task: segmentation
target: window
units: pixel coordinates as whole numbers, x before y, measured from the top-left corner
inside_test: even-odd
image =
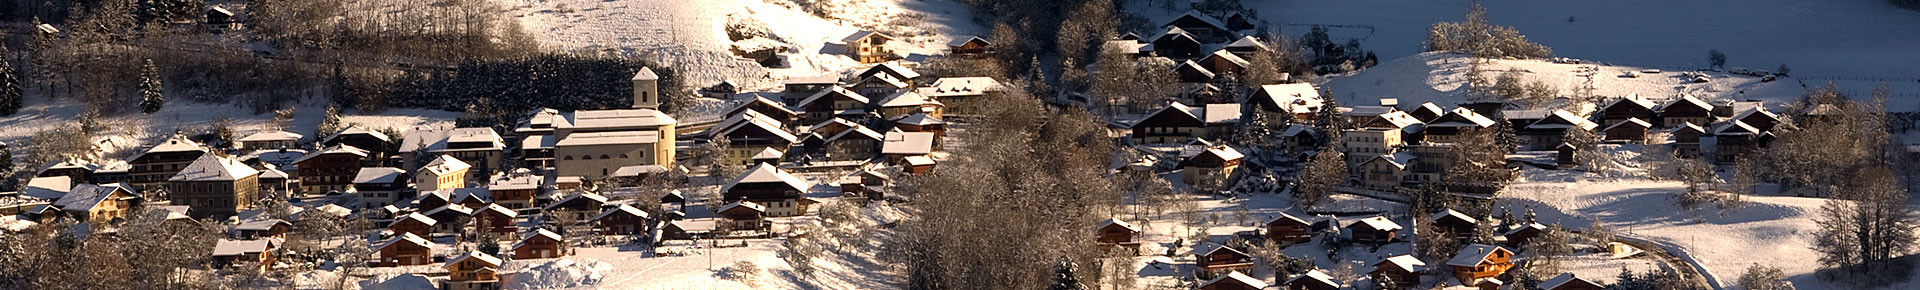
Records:
[[[627,154],[624,153],[620,155],[620,158],[625,159],[626,159],[630,158],[628,154]]]
[[[581,159],[586,160],[591,160],[594,158],[590,155],[585,155],[581,157],[583,158]]]
[[[565,156],[564,155],[563,160],[574,160],[574,157],[572,156]]]
[[[608,156],[610,155],[603,154],[601,156],[600,154],[600,159],[612,159]]]

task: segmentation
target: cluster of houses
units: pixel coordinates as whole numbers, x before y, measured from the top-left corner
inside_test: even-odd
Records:
[[[1499,232],[1492,244],[1470,244],[1478,219],[1456,211],[1447,210],[1424,222],[1433,223],[1448,233],[1455,233],[1464,246],[1440,267],[1429,267],[1427,262],[1410,255],[1390,256],[1374,263],[1366,275],[1376,281],[1387,279],[1397,282],[1399,289],[1416,289],[1422,282],[1421,276],[1442,276],[1440,284],[1493,290],[1500,289],[1515,277],[1509,271],[1519,263],[1512,248],[1522,247],[1532,238],[1547,230],[1546,226],[1535,223],[1509,225],[1495,230]],[[1195,246],[1192,252],[1195,278],[1203,280],[1198,289],[1265,289],[1277,285],[1283,289],[1337,290],[1346,287],[1343,282],[1318,269],[1265,281],[1247,275],[1254,267],[1256,259],[1245,245],[1206,244]],[[1283,213],[1258,228],[1248,240],[1262,240],[1284,246],[1308,243],[1318,236],[1323,239],[1340,239],[1363,245],[1380,245],[1405,241],[1400,235],[1404,227],[1382,216],[1367,217],[1343,224],[1337,219],[1327,217],[1310,220]],[[1117,219],[1108,219],[1095,226],[1095,242],[1107,253],[1118,251],[1129,255],[1135,253],[1143,242],[1141,228]],[[1573,276],[1569,272],[1541,283],[1542,290],[1581,290],[1600,289],[1598,283]]]

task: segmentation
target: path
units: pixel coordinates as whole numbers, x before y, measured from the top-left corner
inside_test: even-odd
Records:
[[[1677,247],[1673,247],[1641,238],[1616,235],[1616,241],[1641,249],[1663,262],[1668,267],[1680,274],[1691,283],[1706,289],[1723,289],[1712,275],[1704,270],[1703,266],[1695,264],[1696,260]]]

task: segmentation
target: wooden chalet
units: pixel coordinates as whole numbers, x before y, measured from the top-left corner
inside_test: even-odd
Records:
[[[1404,111],[1416,119],[1421,121],[1423,123],[1430,123],[1449,112],[1430,102],[1428,102]]]
[[[786,105],[791,106],[795,106],[799,105],[801,101],[819,92],[828,90],[838,86],[839,80],[839,76],[832,74],[825,75],[796,77],[791,77],[785,80],[783,84],[785,89],[781,94],[781,102]]]
[[[1763,107],[1755,107],[1755,108],[1747,110],[1735,115],[1732,119],[1753,127],[1762,132],[1772,131],[1775,126],[1781,123],[1780,117],[1776,114],[1767,110]]]
[[[1392,290],[1413,289],[1420,281],[1420,276],[1427,270],[1424,262],[1410,255],[1399,255],[1384,259],[1374,265],[1374,269],[1367,274],[1377,281],[1384,279],[1390,279],[1398,285],[1399,289],[1381,289],[1385,290]]]
[[[244,210],[252,208],[256,202],[260,200],[258,177],[260,172],[233,159],[213,154],[207,154],[182,168],[173,176],[167,180],[167,191],[173,205],[186,205],[193,208],[192,213],[200,217],[215,216],[233,216]]]
[[[219,239],[216,243],[210,256],[214,267],[219,268],[226,268],[239,266],[258,267],[257,269],[249,269],[254,271],[263,272],[268,269],[275,263],[276,259],[273,252],[280,248],[280,241],[276,239],[238,240]]]
[[[435,232],[435,227],[438,222],[434,219],[425,215],[418,213],[411,213],[399,217],[389,225],[389,229],[395,234],[406,233],[424,237],[429,236]]]
[[[1292,114],[1290,118],[1296,122],[1306,122],[1315,118],[1318,111],[1322,109],[1323,103],[1319,90],[1310,84],[1302,83],[1263,85],[1257,87],[1240,102],[1246,106],[1253,106],[1257,111],[1266,113],[1271,117],[1266,120],[1280,120],[1279,115],[1286,114]]]
[[[1267,288],[1269,285],[1263,281],[1244,274],[1238,271],[1230,271],[1224,275],[1220,275],[1210,280],[1204,282],[1197,288],[1200,290],[1261,290]]]
[[[761,225],[764,221],[766,209],[762,205],[749,201],[736,201],[721,207],[717,212],[721,217],[735,222],[735,229],[744,230],[755,230],[762,229]]]
[[[459,204],[448,204],[444,206],[425,211],[424,214],[435,221],[435,232],[452,232],[464,227],[469,226],[470,220],[475,210]]]
[[[1244,272],[1249,271],[1253,268],[1253,258],[1246,253],[1225,245],[1213,245],[1200,248],[1195,257],[1198,269],[1195,274],[1203,279],[1210,279],[1236,271]]]
[[[930,97],[921,94],[914,90],[902,90],[877,101],[873,105],[881,117],[889,120],[915,114],[926,114],[936,118],[944,116],[944,109],[946,105]]]
[[[137,188],[147,190],[157,189],[168,184],[170,179],[189,165],[202,157],[208,150],[200,144],[190,140],[183,136],[174,136],[129,158],[127,164],[132,167],[128,171],[129,182]],[[158,200],[168,200],[168,196],[154,196]]]
[[[729,143],[725,158],[729,162],[744,163],[752,156],[766,149],[786,150],[800,141],[798,137],[788,132],[784,124],[772,117],[753,111],[744,111],[740,114],[731,116],[718,123],[708,131],[712,137],[725,137]]]
[[[1457,240],[1465,241],[1470,239],[1476,235],[1479,220],[1466,214],[1450,209],[1444,211],[1433,216],[1430,222],[1441,230],[1453,234]]]
[[[1116,247],[1125,248],[1128,254],[1136,254],[1141,243],[1138,239],[1141,232],[1139,228],[1116,218],[1109,218],[1096,225],[1096,242],[1100,244],[1102,251],[1106,253],[1112,253],[1112,249]]]
[[[1630,119],[1636,119],[1644,121],[1653,120],[1661,120],[1660,112],[1657,110],[1658,104],[1635,95],[1622,98],[1615,99],[1608,103],[1597,112],[1601,127],[1609,127],[1626,121]]]
[[[1357,166],[1362,184],[1369,188],[1382,189],[1394,189],[1409,183],[1411,175],[1409,169],[1418,158],[1408,152],[1397,152],[1390,154],[1382,154],[1368,158]]]
[[[1548,229],[1545,225],[1537,223],[1529,223],[1522,225],[1518,225],[1504,232],[1501,236],[1505,238],[1505,246],[1517,248],[1523,247],[1530,240],[1542,234]]]
[[[1661,118],[1656,126],[1664,127],[1677,127],[1683,124],[1691,124],[1697,126],[1704,126],[1709,125],[1712,119],[1713,106],[1706,102],[1690,95],[1684,95],[1661,107],[1659,113]]]
[[[881,144],[881,155],[890,163],[898,165],[906,163],[906,158],[917,156],[928,156],[939,148],[938,137],[935,133],[915,132],[890,131],[884,134],[884,139]]]
[[[1496,280],[1514,266],[1511,260],[1514,254],[1509,250],[1499,246],[1480,244],[1472,244],[1464,247],[1445,264],[1450,267],[1450,274],[1465,285],[1481,285],[1483,280],[1490,279]]]
[[[320,145],[330,147],[344,145],[367,151],[370,155],[367,162],[378,162],[372,164],[384,164],[387,159],[392,156],[394,147],[397,141],[391,139],[391,137],[383,133],[359,126],[350,126],[321,139]]]
[[[477,251],[473,251],[448,260],[442,267],[448,272],[448,278],[441,283],[441,290],[488,290],[499,289],[499,279],[498,272],[503,262],[500,258]]]
[[[895,124],[895,128],[904,132],[929,132],[941,137],[945,137],[946,127],[947,123],[938,117],[932,116],[925,113],[916,113],[912,114],[893,118],[889,120]]]
[[[931,172],[937,164],[937,162],[929,156],[923,155],[917,156],[910,156],[903,158],[901,164],[905,173],[918,175],[931,173]]]
[[[549,217],[560,216],[570,216],[574,221],[581,222],[587,222],[592,215],[600,213],[606,202],[606,197],[597,194],[584,192],[565,197],[562,200],[551,203],[543,209]]]
[[[595,228],[603,234],[614,235],[634,235],[643,233],[649,230],[648,226],[652,222],[649,214],[636,208],[623,204],[606,211],[593,218]]]
[[[1240,165],[1244,156],[1238,151],[1228,145],[1216,145],[1205,149],[1182,161],[1179,166],[1184,170],[1183,182],[1202,190],[1222,190],[1231,185],[1234,178],[1233,174]]]
[[[780,102],[761,96],[756,96],[726,111],[723,116],[732,116],[742,114],[748,111],[755,112],[766,116],[783,124],[788,124],[799,121],[801,117],[801,113],[795,111]]]
[[[1253,36],[1244,36],[1239,39],[1226,45],[1223,49],[1243,58],[1247,58],[1258,52],[1272,50],[1261,40]]]
[[[1206,124],[1199,114],[1198,110],[1177,102],[1172,102],[1166,107],[1131,125],[1133,141],[1137,144],[1179,144],[1186,143],[1198,138],[1207,138]]]
[[[1311,241],[1313,234],[1310,230],[1311,224],[1305,220],[1286,213],[1281,213],[1279,216],[1265,223],[1264,229],[1265,235],[1269,242],[1281,245],[1289,245],[1305,243]]]
[[[987,53],[991,43],[981,37],[973,36],[959,36],[948,42],[947,45],[950,55],[959,56],[978,56]]]
[[[1425,136],[1426,141],[1440,143],[1456,143],[1460,137],[1495,125],[1496,121],[1466,108],[1456,108],[1426,123]],[[1417,118],[1419,114],[1415,114]]]
[[[1217,75],[1237,75],[1245,72],[1247,67],[1251,65],[1248,61],[1224,49],[1218,50],[1200,59],[1198,64]]]
[[[278,238],[284,238],[292,224],[284,220],[276,219],[266,219],[241,223],[233,227],[233,233],[236,238],[243,239]]]
[[[723,200],[727,202],[748,201],[767,215],[776,216],[793,216],[805,213],[806,209],[800,201],[811,187],[808,183],[770,164],[761,163],[754,166],[722,187]]]
[[[1648,136],[1648,131],[1652,128],[1652,124],[1637,118],[1631,118],[1621,122],[1617,123],[1603,129],[1604,135],[1604,140],[1609,141],[1637,143],[1646,143]]]
[[[1569,130],[1579,130],[1592,131],[1600,126],[1584,118],[1564,110],[1554,110],[1545,118],[1515,130],[1515,134],[1519,136],[1522,142],[1528,145],[1526,150],[1549,150],[1562,143],[1566,142],[1565,137]]]
[[[1190,10],[1185,13],[1161,25],[1162,28],[1179,29],[1191,33],[1199,39],[1210,43],[1224,41],[1233,35],[1233,31],[1227,27],[1226,23],[1215,17],[1208,15],[1197,10]]]
[[[1331,276],[1323,272],[1318,269],[1314,269],[1307,272],[1290,278],[1283,284],[1283,288],[1287,290],[1336,290],[1341,289],[1341,284]]]
[[[1204,44],[1196,36],[1189,32],[1180,28],[1171,28],[1150,41],[1155,54],[1159,56],[1178,59],[1191,58],[1200,55],[1200,50]]]
[[[1712,149],[1714,155],[1712,160],[1717,164],[1730,164],[1760,148],[1765,140],[1769,138],[1771,134],[1739,120],[1735,120],[1719,124],[1711,132],[1715,143]]]
[[[561,235],[544,229],[538,229],[527,234],[510,248],[514,259],[539,259],[556,258],[568,255],[564,245],[564,240]]]
[[[1697,125],[1690,123],[1682,123],[1667,132],[1672,142],[1667,144],[1673,148],[1675,156],[1683,158],[1696,158],[1701,156],[1700,138],[1706,134],[1705,129]]]
[[[517,233],[519,229],[515,221],[518,215],[516,211],[507,208],[498,204],[489,204],[474,211],[472,215],[472,221],[473,225],[477,231],[490,232],[504,237],[511,238]]]
[[[537,197],[542,192],[540,176],[528,174],[510,173],[495,179],[488,184],[487,189],[492,193],[495,204],[514,210],[525,209],[533,207]]]
[[[1191,60],[1187,60],[1180,63],[1174,68],[1174,72],[1180,83],[1206,83],[1211,82],[1214,78],[1218,77],[1218,74],[1208,69],[1204,66]]]
[[[129,217],[129,212],[133,207],[142,203],[144,199],[127,184],[96,185],[84,183],[70,186],[65,195],[45,206],[49,209],[57,209],[56,214],[72,218],[77,222],[96,222],[109,223],[123,221]]]
[[[867,106],[870,101],[867,97],[841,87],[836,86],[823,90],[800,101],[796,104],[806,113],[802,121],[808,123],[816,123],[828,121],[834,118],[843,116],[856,118],[865,115]]]
[[[819,145],[828,160],[869,160],[879,155],[881,147],[884,142],[885,135],[862,126],[855,125],[848,129],[826,136]],[[779,164],[776,162],[768,164]]]
[[[351,192],[356,192],[358,200],[366,207],[374,207],[399,203],[402,199],[402,190],[410,188],[408,184],[407,172],[399,168],[387,167],[368,167],[359,169],[352,182]]]
[[[1358,220],[1346,227],[1351,233],[1351,240],[1357,243],[1368,244],[1384,244],[1394,242],[1397,238],[1395,233],[1403,228],[1396,223],[1383,217],[1376,216]]]
[[[1546,280],[1539,283],[1539,289],[1546,290],[1600,290],[1606,288],[1602,284],[1582,278],[1577,277],[1571,273],[1563,273],[1552,278]]]
[[[372,247],[378,254],[379,261],[375,262],[382,267],[424,265],[432,262],[432,242],[420,236],[403,232]]]
[[[893,52],[886,44],[895,38],[875,31],[862,30],[857,32],[842,39],[842,41],[846,46],[849,53],[858,61],[862,63],[876,63],[885,61],[894,56]]]

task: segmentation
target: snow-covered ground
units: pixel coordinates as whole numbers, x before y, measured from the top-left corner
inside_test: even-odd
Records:
[[[274,113],[253,114],[251,109],[235,104],[216,104],[176,100],[166,104],[160,111],[152,114],[142,114],[132,109],[128,112],[106,116],[104,123],[110,128],[94,141],[101,146],[103,158],[122,158],[135,153],[142,146],[156,143],[177,130],[198,132],[223,119],[228,121],[238,138],[270,127],[274,117]],[[0,141],[12,143],[25,142],[35,133],[61,126],[76,125],[84,105],[74,100],[50,100],[43,96],[29,96],[20,113],[0,118]],[[390,109],[375,115],[354,114],[349,108],[341,117],[343,124],[356,124],[375,129],[392,128],[402,130],[416,126],[450,127],[459,112],[417,109]],[[324,117],[325,100],[311,99],[291,105],[297,107],[295,117],[287,131],[301,134],[311,139],[320,138],[313,132]],[[16,157],[25,156],[16,149]]]
[[[1713,80],[1703,83],[1691,83],[1680,72],[1666,71],[1656,74],[1643,74],[1633,77],[1625,76],[1626,72],[1640,72],[1648,69],[1643,67],[1588,64],[1567,64],[1538,60],[1493,60],[1481,65],[1485,77],[1491,80],[1507,70],[1519,70],[1523,80],[1541,82],[1559,89],[1562,95],[1573,95],[1574,89],[1585,86],[1590,73],[1594,95],[1609,96],[1637,95],[1648,98],[1665,99],[1687,94],[1706,100],[1764,100],[1774,105],[1797,99],[1805,90],[1798,81],[1789,78],[1766,83],[1756,77],[1713,72],[1706,72]],[[1397,98],[1401,104],[1409,106],[1431,101],[1445,108],[1467,101],[1465,86],[1472,57],[1457,53],[1430,52],[1384,61],[1378,66],[1351,74],[1329,76],[1322,86],[1331,92],[1344,105],[1373,105],[1383,98]],[[1898,98],[1890,100],[1889,109],[1912,108],[1920,104],[1920,98]]]
[[[677,66],[689,76],[689,85],[705,86],[729,79],[751,90],[777,87],[780,80],[792,76],[809,76],[841,71],[859,64],[846,55],[842,38],[862,29],[877,29],[897,38],[890,46],[901,55],[929,55],[943,53],[945,42],[956,36],[985,34],[987,29],[973,23],[968,8],[953,0],[682,0],[669,1],[648,0],[500,0],[508,17],[517,20],[549,50],[572,51],[608,51],[625,55],[648,55]],[[764,68],[750,60],[735,56],[728,51],[734,43],[725,30],[729,23],[763,28],[773,36],[742,41],[773,40],[793,48],[780,53],[791,66],[784,68]],[[828,8],[819,13],[808,12],[805,5]],[[893,20],[903,18],[923,17],[922,20]]]

